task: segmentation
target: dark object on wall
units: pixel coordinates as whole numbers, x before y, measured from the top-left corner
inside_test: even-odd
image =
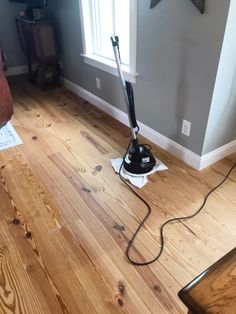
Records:
[[[150,9],[154,8],[161,0],[151,0]]]
[[[54,24],[52,20],[47,20],[39,21],[20,18],[16,18],[16,21],[22,48],[28,60],[29,74],[29,79],[32,83],[36,82],[43,86],[53,83],[59,83],[60,77],[59,59],[58,54],[55,32],[55,28]],[[35,77],[32,70],[32,62],[39,64],[37,72]]]
[[[205,0],[191,0],[193,3],[202,14],[205,12]]]
[[[205,0],[191,0],[191,1],[203,15],[204,11],[205,13]],[[151,0],[150,7],[150,9],[154,8],[161,0]]]

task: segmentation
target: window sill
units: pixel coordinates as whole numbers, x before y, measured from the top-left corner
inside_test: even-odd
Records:
[[[118,77],[118,73],[117,69],[116,64],[114,61],[110,60],[97,56],[91,55],[81,54],[81,55],[84,59],[84,61],[85,63],[104,71],[114,75]],[[124,65],[122,65],[122,69],[124,76],[125,80],[126,80],[132,83],[136,83],[136,78],[138,74],[136,73],[131,73],[129,67]]]

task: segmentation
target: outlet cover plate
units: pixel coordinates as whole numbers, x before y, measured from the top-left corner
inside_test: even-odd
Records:
[[[96,85],[97,89],[101,90],[101,82],[99,78],[97,76],[96,79]]]
[[[181,130],[182,134],[183,134],[187,136],[190,136],[191,126],[191,122],[187,121],[188,120],[183,120],[182,127],[182,132]]]

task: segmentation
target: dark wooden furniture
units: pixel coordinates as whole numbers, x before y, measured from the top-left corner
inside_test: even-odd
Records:
[[[16,22],[21,44],[23,50],[26,56],[28,61],[29,73],[29,80],[34,83],[35,79],[32,69],[32,64],[34,63],[39,64],[38,71],[41,77],[42,85],[46,83],[49,76],[47,69],[51,66],[53,75],[52,79],[56,79],[60,76],[59,73],[58,51],[57,47],[54,22],[51,20],[35,20],[24,18],[16,18]]]
[[[12,99],[10,91],[7,80],[6,80],[3,69],[3,66],[2,51],[0,46],[0,128],[4,125],[10,120],[13,113],[13,108]]]
[[[204,313],[209,313],[213,314],[217,313],[224,314],[232,314],[236,313],[236,248],[235,248],[201,274],[181,290],[178,294],[180,298],[188,308],[190,313],[195,313],[199,314]]]

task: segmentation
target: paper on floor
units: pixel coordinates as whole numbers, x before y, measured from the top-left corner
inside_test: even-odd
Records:
[[[148,181],[148,175],[150,175],[158,171],[168,170],[167,166],[158,159],[156,157],[156,165],[153,169],[152,171],[151,171],[147,174],[140,174],[134,175],[130,173],[128,173],[122,166],[121,173],[122,177],[127,180],[130,181],[131,184],[139,188],[142,188]],[[120,167],[122,163],[123,159],[122,158],[118,158],[116,159],[112,159],[111,162],[113,168],[116,173],[119,173]]]
[[[20,138],[17,133],[9,121],[6,125],[1,128],[0,129],[0,150],[2,150],[16,146],[22,144],[22,142]]]

